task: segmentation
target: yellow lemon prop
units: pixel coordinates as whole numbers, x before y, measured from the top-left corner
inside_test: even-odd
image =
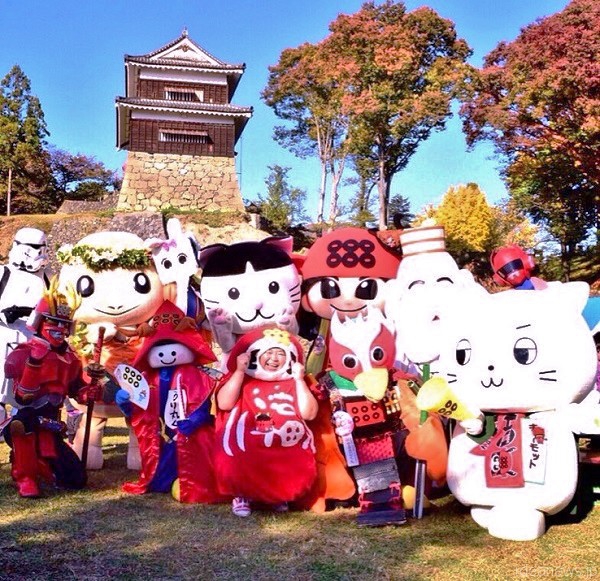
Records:
[[[416,401],[418,408],[425,411],[438,414],[442,416],[461,421],[475,418],[476,414],[469,410],[456,396],[450,388],[443,377],[435,376],[425,382],[417,394]]]

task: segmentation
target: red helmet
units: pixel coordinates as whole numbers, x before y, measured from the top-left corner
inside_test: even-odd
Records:
[[[58,277],[54,275],[49,282],[42,296],[28,320],[27,325],[30,330],[39,334],[44,322],[50,322],[55,325],[65,328],[69,335],[74,329],[74,314],[81,302],[81,297],[71,285],[67,285],[63,292],[58,290]]]
[[[505,286],[517,287],[530,277],[535,266],[535,263],[532,256],[527,253],[518,245],[513,244],[498,248],[491,253],[490,260],[492,268],[494,272],[493,278],[496,283]]]

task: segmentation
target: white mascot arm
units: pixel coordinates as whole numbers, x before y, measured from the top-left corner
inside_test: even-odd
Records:
[[[221,308],[207,310],[207,317],[211,330],[214,335],[215,340],[224,352],[230,352],[236,342],[236,338],[233,332],[233,326],[234,322],[232,316],[223,309]]]
[[[114,338],[117,333],[117,327],[113,323],[107,322],[103,322],[101,323],[88,323],[86,331],[86,339],[88,343],[94,345],[97,343],[99,335],[99,328],[104,327],[105,331],[104,336],[104,340],[108,341]]]
[[[298,334],[299,328],[296,316],[292,307],[287,307],[279,316],[276,321],[277,326],[282,329],[286,330],[295,335]]]
[[[564,408],[559,410],[560,415],[565,418],[571,431],[576,434],[581,434],[600,435],[600,405],[591,406],[583,405],[576,403],[572,403]]]

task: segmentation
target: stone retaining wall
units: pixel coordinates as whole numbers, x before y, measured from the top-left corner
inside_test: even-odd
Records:
[[[118,194],[114,193],[106,196],[101,200],[88,201],[86,200],[65,200],[61,205],[57,211],[57,213],[73,214],[83,212],[101,212],[115,209],[118,201]]]
[[[141,152],[129,152],[123,181],[116,210],[133,211],[159,210],[169,207],[193,211],[245,211],[237,179],[234,159],[226,157],[202,157],[187,155],[153,154]]]

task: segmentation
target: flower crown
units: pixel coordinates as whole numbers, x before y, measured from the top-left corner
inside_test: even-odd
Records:
[[[135,270],[147,268],[151,263],[151,255],[149,251],[145,249],[110,247],[99,247],[83,244],[76,245],[65,245],[59,248],[56,255],[58,260],[61,264],[72,265],[84,265],[91,271],[96,272],[120,268],[128,270]]]

